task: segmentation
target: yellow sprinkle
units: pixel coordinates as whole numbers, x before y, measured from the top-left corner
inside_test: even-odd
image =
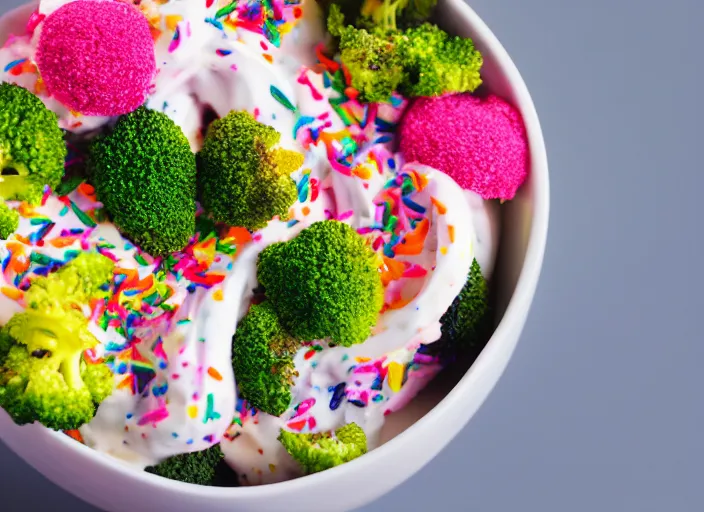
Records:
[[[15,288],[9,287],[2,287],[1,292],[6,296],[11,299],[16,301],[20,300],[23,296],[23,292],[20,290]]]
[[[271,473],[275,473],[276,469],[276,466],[273,464],[269,464],[269,469]]]
[[[404,372],[404,367],[399,363],[394,361],[389,364],[388,371],[388,382],[390,387],[393,392],[397,392],[401,389],[403,376]]]
[[[165,18],[165,22],[167,29],[171,31],[175,31],[177,27],[177,24],[183,20],[182,16],[178,15],[167,15]]]
[[[447,228],[448,228],[448,232],[450,243],[454,243],[455,235],[455,229],[453,225],[448,225]]]
[[[196,418],[198,414],[198,410],[197,406],[193,405],[192,405],[188,407],[187,411],[190,418],[194,419]]]
[[[442,247],[441,246],[440,251],[442,255],[446,255],[448,250],[447,247]]]
[[[220,288],[213,293],[213,300],[218,302],[223,300],[223,292]]]

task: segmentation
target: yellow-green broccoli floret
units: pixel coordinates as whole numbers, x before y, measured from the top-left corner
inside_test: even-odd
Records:
[[[466,284],[441,319],[441,330],[442,336],[440,344],[454,352],[461,352],[476,346],[480,346],[486,341],[486,337],[489,317],[489,289],[476,258],[472,263]]]
[[[141,107],[135,111],[120,117],[114,129],[110,134],[96,138],[89,150],[88,173],[96,189],[98,199],[103,203],[116,226],[144,251],[155,256],[164,256],[184,248],[195,234],[196,204],[196,163],[187,138],[178,125],[163,113]]]
[[[275,147],[279,143],[280,135],[275,129],[259,122],[247,111],[232,111],[226,117],[214,121],[209,127],[201,150],[198,154],[198,198],[204,209],[215,221],[252,230],[261,229],[276,216],[287,221],[289,209],[297,199],[296,185],[290,175],[303,164],[304,157],[300,153]]]
[[[6,240],[19,228],[19,214],[16,210],[12,209],[5,203],[0,201],[0,239]]]
[[[411,28],[393,37],[404,64],[405,76],[399,88],[400,92],[409,97],[429,97],[452,93],[473,92],[482,82],[480,71],[483,64],[483,58],[471,39],[451,36],[435,25],[426,23],[418,27]]]
[[[84,357],[85,351],[95,347],[98,341],[90,331],[87,319],[82,310],[92,299],[104,296],[104,288],[112,279],[112,261],[103,256],[95,253],[83,253],[50,276],[36,278],[25,294],[27,309],[13,316],[0,332],[0,406],[20,425],[37,421],[54,430],[70,430],[78,428],[93,418],[98,404],[111,394],[113,387],[113,374],[106,365],[89,363]]]
[[[257,276],[285,329],[297,339],[303,341],[329,339],[330,344],[348,346],[365,341],[369,336],[383,305],[384,293],[379,271],[378,257],[363,238],[347,224],[333,220],[315,222],[289,241],[272,244],[263,250],[259,256]]]
[[[233,368],[240,395],[254,408],[275,416],[280,416],[288,409],[292,397],[290,388],[296,375],[293,360],[298,347],[292,336],[285,331],[281,325],[274,309],[268,301],[257,305],[253,305],[237,327],[233,340]]]
[[[232,486],[236,484],[236,475],[229,468],[224,461],[224,455],[219,445],[215,445],[205,450],[175,455],[154,466],[147,467],[144,471],[169,479],[204,486]]]
[[[434,8],[434,2],[402,0],[396,2],[368,0],[362,10],[362,15],[355,24],[350,24],[341,8],[336,4],[330,5],[327,21],[329,33],[336,39],[341,61],[350,74],[352,87],[359,91],[359,99],[364,102],[389,102],[392,92],[397,91],[408,97],[431,97],[450,93],[473,92],[482,82],[480,73],[484,60],[471,39],[451,36],[435,25],[428,23],[419,24]],[[410,20],[403,24],[406,28],[400,30],[397,23],[400,13],[406,13]]]
[[[293,459],[299,463],[307,474],[320,472],[350,461],[367,453],[367,440],[363,429],[354,423],[350,423],[330,433],[300,434],[281,430],[278,439]]]
[[[33,205],[40,205],[46,184],[53,189],[59,185],[64,173],[64,164],[67,151],[56,114],[49,110],[39,98],[24,88],[13,84],[0,83],[0,198],[8,201],[13,200],[24,201]]]

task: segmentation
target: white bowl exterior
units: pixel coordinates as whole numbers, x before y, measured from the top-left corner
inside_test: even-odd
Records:
[[[547,235],[549,211],[549,182],[546,152],[537,114],[525,84],[503,47],[474,11],[460,0],[439,0],[438,21],[447,31],[472,38],[485,57],[483,76],[489,90],[509,100],[523,113],[530,145],[531,171],[528,180],[514,200],[503,205],[503,220],[500,256],[497,266],[499,312],[506,310],[489,343],[466,374],[442,399],[431,389],[394,416],[384,436],[386,443],[364,456],[346,464],[318,474],[268,486],[235,488],[206,488],[162,479],[133,469],[118,461],[77,443],[68,437],[36,425],[19,427],[0,409],[0,439],[29,464],[60,487],[101,509],[112,512],[131,510],[168,510],[175,512],[203,509],[214,512],[278,512],[282,510],[313,512],[343,512],[357,508],[383,495],[410,477],[437,455],[463,428],[488,396],[506,367],[524,326],[541,270]],[[4,41],[11,29],[18,30],[17,21],[24,23],[33,8],[29,4],[0,17],[0,41]]]

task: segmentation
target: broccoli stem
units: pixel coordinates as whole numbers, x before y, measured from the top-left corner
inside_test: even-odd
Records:
[[[80,366],[82,358],[82,352],[80,351],[67,357],[61,362],[60,371],[62,374],[67,385],[74,390],[82,389],[84,387],[84,383],[81,377]]]

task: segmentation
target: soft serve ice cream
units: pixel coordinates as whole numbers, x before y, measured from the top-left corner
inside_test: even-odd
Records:
[[[302,166],[292,173],[297,197],[286,220],[272,218],[262,230],[207,223],[207,212],[200,212],[195,235],[184,249],[159,258],[144,252],[111,222],[89,180],[46,193],[40,205],[8,201],[20,216],[18,230],[1,242],[0,325],[27,308],[22,296],[32,281],[61,267],[81,252],[98,252],[115,263],[114,276],[104,301],[96,301],[84,311],[98,345],[83,356],[96,364],[108,364],[114,375],[113,393],[101,402],[93,419],[70,433],[89,446],[143,469],[178,455],[198,452],[218,445],[242,484],[271,483],[301,476],[306,471],[278,439],[281,431],[302,434],[333,431],[353,422],[364,430],[369,450],[374,448],[386,416],[407,404],[443,367],[443,361],[426,349],[442,337],[441,319],[462,291],[475,259],[487,281],[492,275],[498,240],[498,203],[458,184],[451,174],[405,157],[397,148],[395,129],[409,107],[409,100],[394,92],[387,103],[361,103],[349,84],[340,85],[340,64],[324,54],[320,45],[326,38],[321,9],[312,2],[219,2],[212,0],[143,1],[129,7],[147,19],[154,43],[155,73],[145,94],[146,108],[165,114],[182,130],[193,153],[201,150],[208,122],[234,111],[246,111],[281,134],[278,146],[305,154]],[[292,240],[313,223],[330,220],[346,223],[367,239],[381,261],[380,274],[385,286],[384,305],[366,341],[349,346],[329,346],[325,339],[302,343],[295,354],[290,406],[282,415],[272,415],[252,407],[240,393],[231,359],[233,335],[256,299],[258,254],[271,244]],[[26,33],[13,35],[0,51],[0,81],[24,86],[57,115],[59,126],[71,135],[66,169],[81,165],[81,142],[114,126],[117,115],[87,115],[74,111],[49,91],[37,63],[37,49],[47,18],[69,1],[43,0],[28,22]]]

